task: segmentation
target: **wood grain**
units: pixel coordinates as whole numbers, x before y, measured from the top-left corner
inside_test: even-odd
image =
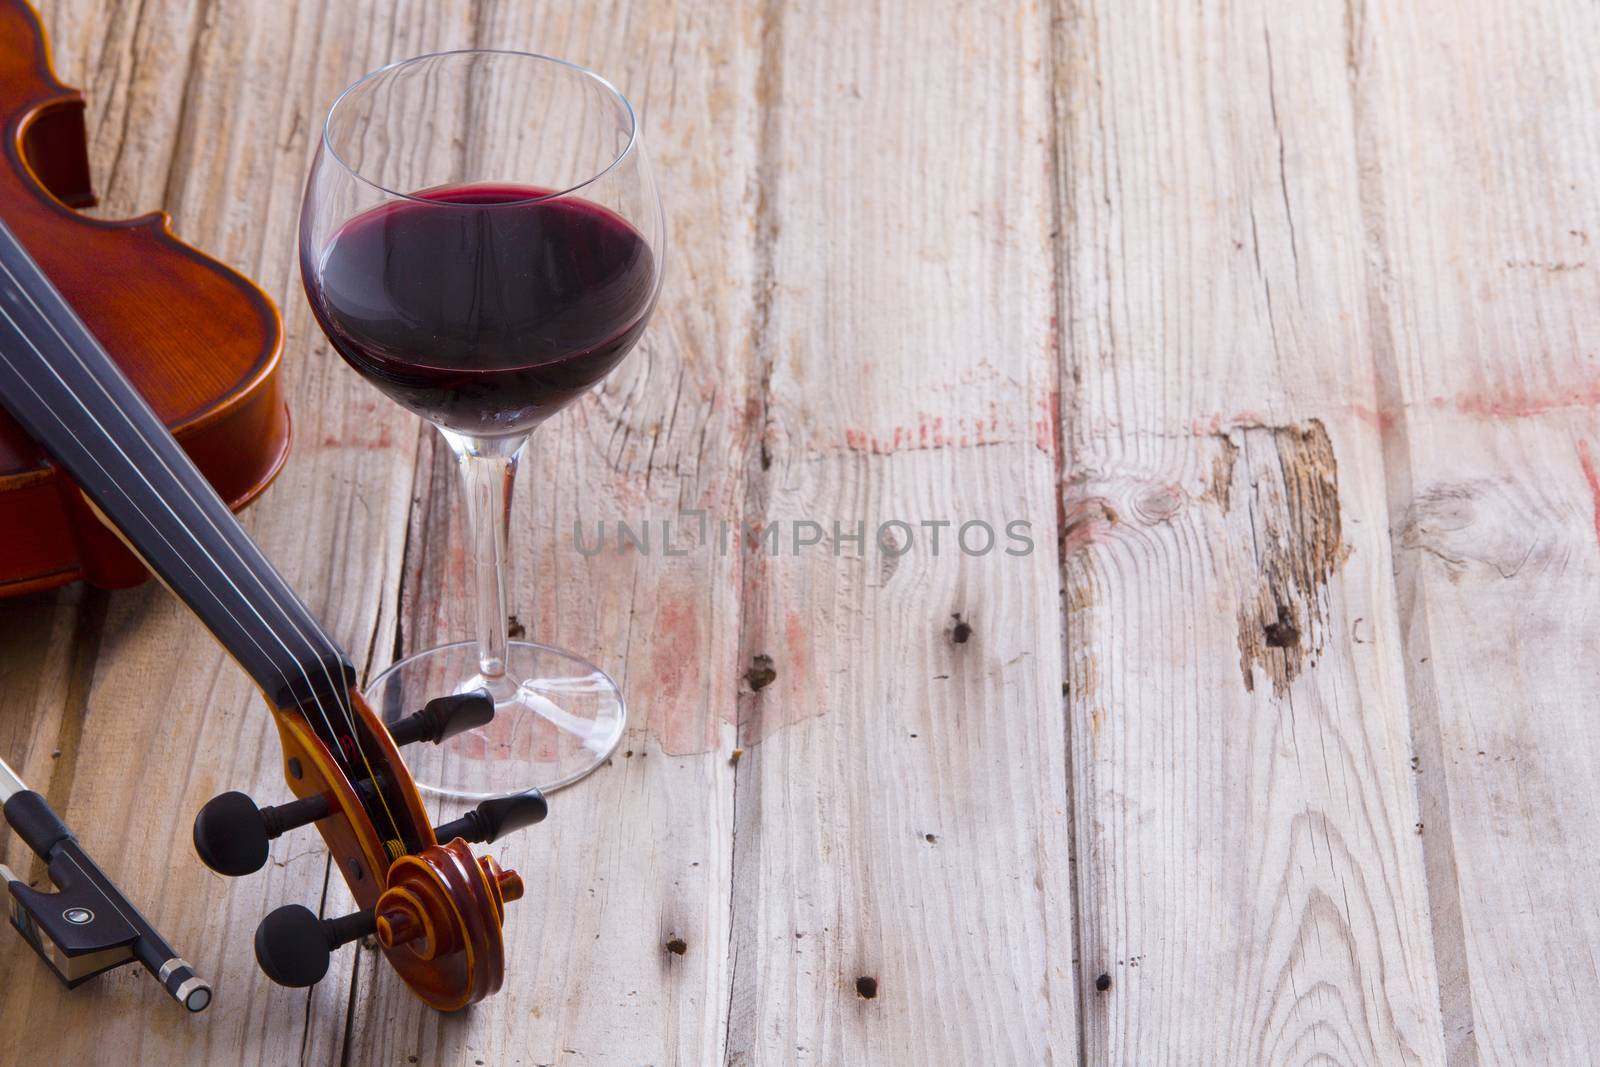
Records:
[[[1369,261],[1380,267],[1368,290],[1380,376],[1407,678],[1417,716],[1428,864],[1446,1046],[1453,1064],[1586,1063],[1600,1056],[1600,920],[1589,889],[1600,875],[1594,848],[1600,739],[1594,715],[1596,629],[1591,607],[1600,578],[1600,529],[1595,335],[1600,324],[1600,279],[1591,245],[1600,228],[1594,196],[1600,150],[1588,113],[1598,82],[1591,52],[1600,21],[1584,4],[1552,3],[1526,9],[1474,2],[1443,9],[1371,2],[1357,7],[1350,48],[1364,135],[1359,142]],[[1427,41],[1426,78],[1411,46]]]
[[[1039,12],[945,4],[900,7],[842,4],[768,6],[762,17],[762,132],[755,362],[762,379],[760,452],[750,455],[745,521],[775,531],[779,547],[746,556],[740,725],[745,752],[737,767],[729,1063],[1060,1063],[1076,1057],[1069,853],[1052,495],[1055,441],[1048,425],[1054,379],[1044,22]],[[963,522],[1032,521],[1033,553],[964,553],[956,542]],[[826,529],[823,545],[795,550],[806,520]],[[863,521],[866,544],[843,542]]]
[[[1340,5],[1168,9],[1157,28],[1127,4],[1082,3],[1057,25],[1055,66],[1064,252],[1061,314],[1067,330],[1063,396],[1065,573],[1085,1059],[1094,1063],[1441,1063],[1439,1013],[1388,540],[1388,497],[1378,431],[1357,414],[1376,404],[1364,323],[1366,262]]]
[[[0,1030],[32,1041],[0,1047],[0,1063],[73,1062],[113,1049],[127,1063],[730,1064],[983,1063],[1590,1063],[1600,1045],[1593,841],[1600,817],[1589,601],[1600,592],[1600,372],[1596,368],[1596,13],[1573,0],[1144,6],[1093,0],[1003,5],[683,2],[355,4],[62,0],[45,8],[61,77],[87,90],[95,181],[110,217],[166,207],[181,234],[259,279],[284,308],[295,450],[246,523],[365,670],[468,628],[454,472],[441,448],[328,352],[300,297],[293,231],[312,139],[336,91],[386,60],[454,46],[531,48],[598,67],[638,104],[671,220],[667,291],[640,352],[533,441],[516,509],[514,608],[529,636],[583,650],[618,676],[631,702],[630,734],[611,766],[553,799],[550,821],[493,849],[530,887],[509,914],[507,987],[469,1013],[440,1017],[413,1001],[370,949],[348,949],[309,993],[272,987],[256,971],[249,940],[262,913],[295,900],[337,915],[350,905],[312,837],[286,837],[261,875],[225,883],[193,860],[188,820],[216,790],[283,799],[268,718],[241,675],[162,591],[63,591],[0,605],[0,746],[219,991],[208,1014],[183,1018],[131,969],[65,994],[16,939],[0,938]],[[616,520],[654,525],[653,552],[615,550]],[[978,518],[997,530],[988,553],[963,552],[958,526]],[[1033,551],[1008,556],[1005,521],[1024,520]],[[44,873],[9,840],[0,857],[35,881]],[[574,538],[605,521],[612,543],[587,555]],[[662,553],[662,520],[688,555]]]

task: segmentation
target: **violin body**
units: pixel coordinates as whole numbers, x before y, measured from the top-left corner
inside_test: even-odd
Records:
[[[241,509],[268,485],[288,455],[289,418],[280,386],[281,319],[269,298],[248,279],[174,237],[165,212],[115,222],[83,216],[76,210],[96,203],[90,184],[82,96],[55,79],[39,18],[24,0],[0,0],[0,218],[17,236],[231,509]],[[0,411],[0,597],[82,580],[112,589],[139,583],[149,572],[88,507],[75,483],[11,417]]]

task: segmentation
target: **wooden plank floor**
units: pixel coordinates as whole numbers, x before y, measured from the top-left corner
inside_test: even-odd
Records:
[[[88,94],[93,174],[108,218],[165,208],[179,233],[257,278],[283,307],[296,438],[288,466],[245,522],[365,672],[468,626],[454,473],[430,434],[348,371],[322,340],[300,296],[294,240],[301,185],[327,103],[360,73],[404,55],[476,45],[556,53],[602,70],[639,106],[671,221],[668,289],[638,355],[534,439],[516,507],[514,609],[531,636],[590,651],[627,690],[631,730],[613,764],[554,799],[550,821],[495,848],[530,886],[508,919],[508,983],[496,998],[453,1017],[422,1009],[369,949],[348,949],[310,992],[273,987],[256,970],[250,942],[260,916],[289,901],[340,914],[350,903],[312,836],[288,835],[260,875],[227,881],[202,869],[188,841],[193,812],[222,789],[282,800],[277,742],[251,685],[162,590],[67,590],[0,603],[0,752],[37,785],[218,992],[211,1011],[188,1018],[131,969],[66,994],[17,938],[0,938],[0,1064],[623,1064],[1586,1064],[1600,1060],[1600,673],[1588,668],[1600,637],[1600,236],[1600,12],[1579,0],[1141,4],[1124,0],[676,2],[58,0],[42,4],[60,76]],[[676,554],[577,550],[573,524],[667,522],[692,543],[700,513],[757,535]],[[8,839],[0,858],[36,879],[42,872]]]

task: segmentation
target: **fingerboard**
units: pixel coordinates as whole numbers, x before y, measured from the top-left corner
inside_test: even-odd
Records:
[[[338,708],[347,707],[354,671],[344,655],[261,552],[192,461],[4,223],[0,221],[0,402],[52,457],[156,575],[184,601],[279,708],[301,708],[316,727],[326,725],[329,743],[338,751]]]

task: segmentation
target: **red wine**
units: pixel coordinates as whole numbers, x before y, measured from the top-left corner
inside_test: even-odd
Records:
[[[576,398],[611,370],[637,342],[652,311],[657,289],[655,259],[644,238],[620,216],[593,202],[522,185],[470,184],[420,192],[411,200],[387,204],[349,220],[333,237],[318,263],[302,258],[302,276],[312,308],[334,346],[353,367],[400,403],[448,429],[478,437],[526,432]]]

